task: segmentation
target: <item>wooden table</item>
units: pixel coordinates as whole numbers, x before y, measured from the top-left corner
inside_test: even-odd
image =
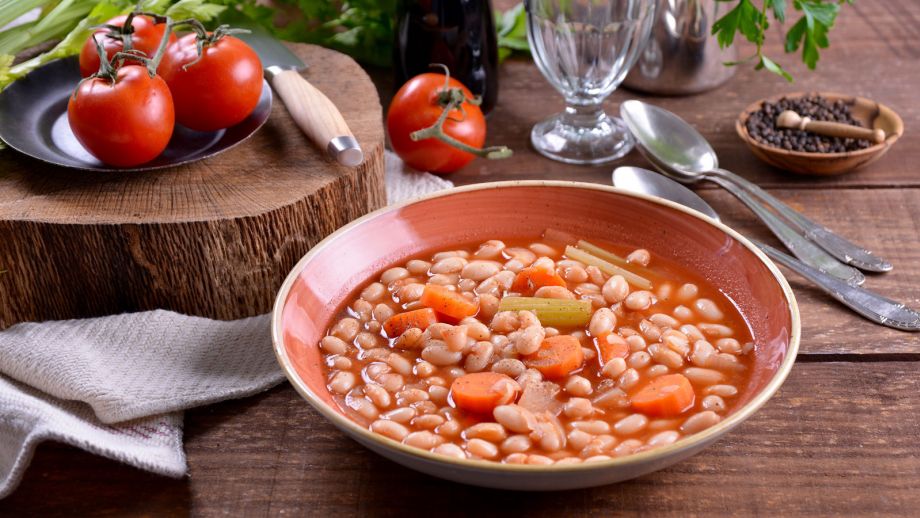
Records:
[[[285,385],[260,396],[189,411],[186,418],[186,443],[191,475],[182,481],[161,478],[57,444],[41,445],[19,490],[0,504],[0,514],[102,514],[299,515],[332,516],[426,512],[459,515],[502,512],[506,515],[607,515],[615,512],[662,515],[917,515],[920,503],[920,337],[888,330],[861,320],[794,276],[789,276],[803,315],[803,339],[798,363],[779,393],[761,410],[729,436],[697,456],[668,469],[617,485],[565,493],[527,494],[491,491],[444,482],[406,469],[374,455],[337,432]],[[910,0],[862,0],[844,9],[816,74],[791,65],[798,84],[790,85],[769,74],[743,69],[724,87],[702,96],[652,100],[690,120],[713,143],[724,166],[770,189],[777,196],[894,262],[894,272],[869,278],[866,285],[920,308],[920,28],[920,3]],[[756,162],[733,133],[734,118],[750,101],[779,92],[812,89],[836,90],[881,100],[904,118],[906,134],[886,157],[862,171],[835,179],[795,178]],[[611,168],[567,167],[538,157],[525,145],[531,125],[561,108],[561,100],[528,61],[520,60],[502,65],[500,104],[490,120],[490,142],[511,144],[517,157],[507,162],[478,162],[450,178],[459,184],[506,179],[557,178],[608,183]],[[760,222],[723,191],[705,187],[700,192],[736,230],[769,242],[775,242]],[[610,101],[611,109],[634,93],[618,90]],[[635,152],[622,160],[622,164],[645,165]],[[775,33],[768,51],[780,55]]]

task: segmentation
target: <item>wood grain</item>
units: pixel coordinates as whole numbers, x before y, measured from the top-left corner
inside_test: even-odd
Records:
[[[491,491],[448,483],[407,470],[368,452],[333,429],[286,385],[256,397],[189,411],[185,422],[191,476],[181,480],[164,479],[54,443],[41,446],[19,491],[0,503],[0,516],[45,515],[239,515],[386,516],[425,515],[604,516],[615,514],[666,516],[915,516],[920,508],[920,467],[918,411],[920,341],[916,335],[891,331],[865,322],[793,276],[789,276],[803,315],[802,355],[780,392],[737,431],[696,457],[660,472],[614,486],[562,493],[528,494]],[[796,74],[797,84],[744,68],[720,90],[695,97],[650,99],[688,118],[711,140],[725,166],[770,188],[771,192],[817,220],[880,253],[895,264],[894,272],[869,278],[867,286],[920,308],[920,173],[920,107],[915,90],[920,82],[920,2],[909,0],[862,0],[844,8],[816,73],[806,71],[795,56],[781,56],[779,35],[771,32],[768,51]],[[905,135],[883,159],[854,174],[825,179],[799,178],[758,163],[733,132],[734,117],[751,101],[778,93],[815,88],[871,97],[894,108],[905,122]],[[528,60],[513,60],[501,66],[502,96],[489,121],[489,142],[512,145],[517,158],[503,162],[477,161],[449,178],[459,184],[493,180],[558,178],[609,183],[611,167],[572,167],[546,160],[529,149],[527,132],[534,123],[562,108],[561,99]],[[731,226],[746,234],[774,243],[764,226],[728,194],[713,187],[699,190]],[[373,73],[384,104],[392,93],[390,70]],[[633,152],[620,163],[645,166],[644,160]],[[621,90],[608,105],[636,95]],[[184,196],[177,192],[170,206],[183,204]]]
[[[913,0],[884,1],[873,0],[843,7],[830,37],[831,47],[822,51],[817,71],[810,71],[802,64],[800,55],[784,55],[779,27],[771,27],[766,48],[767,54],[775,58],[795,76],[795,83],[791,84],[775,74],[753,71],[752,66],[742,65],[735,76],[718,89],[700,95],[677,97],[653,97],[619,88],[606,102],[608,113],[617,114],[620,102],[633,98],[648,100],[685,118],[708,139],[718,154],[720,165],[765,187],[787,187],[809,189],[844,187],[920,186],[916,163],[920,165],[920,133],[915,129],[920,116],[916,85],[920,85],[920,38],[916,28],[920,22],[920,3]],[[734,121],[746,106],[762,98],[795,91],[831,91],[866,97],[891,107],[905,122],[905,134],[884,157],[860,170],[833,178],[806,178],[774,168],[758,160],[741,142],[734,129]],[[487,145],[506,144],[514,150],[513,166],[478,159],[449,178],[457,184],[478,182],[552,177],[583,181],[608,182],[610,171],[617,165],[649,166],[636,151],[609,166],[591,167],[567,165],[550,161],[537,154],[529,145],[529,133],[534,124],[562,110],[563,99],[526,57],[504,62],[500,69],[501,92],[498,104],[490,116]],[[746,56],[752,49],[743,45],[739,55]]]
[[[20,489],[0,505],[0,515],[42,514],[101,515],[175,514],[257,516],[280,515],[341,516],[402,516],[420,514],[443,516],[495,515],[516,516],[647,514],[658,516],[734,516],[767,513],[778,516],[859,515],[907,516],[920,507],[920,459],[916,447],[920,433],[915,417],[920,410],[920,381],[915,374],[918,363],[904,362],[807,364],[798,364],[777,396],[735,432],[697,456],[665,470],[613,486],[560,493],[530,493],[500,492],[445,482],[398,466],[372,453],[340,434],[287,386],[245,401],[225,403],[187,413],[186,434],[191,475],[182,481],[160,478],[62,446],[42,445]]]
[[[7,150],[0,157],[0,266],[9,271],[0,278],[0,329],[19,321],[81,317],[158,308],[219,318],[236,318],[269,311],[277,288],[295,262],[317,241],[349,221],[384,204],[383,133],[379,101],[373,84],[354,61],[344,55],[315,46],[291,46],[311,66],[308,76],[338,104],[365,150],[367,161],[356,169],[341,167],[309,143],[277,98],[269,122],[246,143],[208,160],[163,171],[142,174],[86,173],[49,166]]]

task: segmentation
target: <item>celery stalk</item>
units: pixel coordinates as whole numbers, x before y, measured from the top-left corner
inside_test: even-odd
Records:
[[[628,283],[636,287],[647,290],[652,288],[652,283],[647,279],[634,273],[624,269],[596,256],[591,254],[584,250],[579,249],[572,246],[566,246],[565,255],[572,259],[580,261],[585,264],[595,266],[603,272],[609,275],[622,275]]]
[[[572,327],[585,325],[591,320],[591,301],[583,300],[556,299],[529,297],[504,297],[500,302],[498,311],[531,311],[537,316],[542,325],[556,327]]]
[[[579,240],[577,243],[577,247],[584,250],[597,257],[620,266],[625,266],[629,264],[626,259],[595,245],[592,244],[584,240]]]
[[[583,240],[579,240],[577,244],[578,248],[582,249],[599,258],[632,271],[638,275],[655,277],[656,274],[644,267],[634,264],[614,253]]]

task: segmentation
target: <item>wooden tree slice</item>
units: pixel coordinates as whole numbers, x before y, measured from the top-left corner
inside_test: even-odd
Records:
[[[278,287],[294,263],[313,245],[343,224],[385,204],[384,173],[384,137],[380,102],[373,84],[356,62],[342,54],[313,45],[289,44],[310,67],[305,76],[337,105],[365,151],[366,162],[355,170],[338,165],[309,143],[276,97],[270,121],[248,141],[212,159],[161,171],[136,173],[91,173],[54,167],[8,150],[0,152],[0,269],[8,270],[0,275],[0,329],[18,322],[84,317],[159,308],[225,320],[269,312]]]

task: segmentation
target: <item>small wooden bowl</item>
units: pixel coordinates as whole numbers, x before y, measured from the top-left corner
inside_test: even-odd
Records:
[[[791,172],[808,175],[837,175],[851,171],[870,163],[884,155],[903,133],[903,123],[900,117],[888,107],[866,98],[827,92],[798,92],[773,96],[756,102],[750,105],[741,113],[736,122],[736,132],[758,158],[771,165]],[[776,102],[783,98],[794,99],[815,94],[831,101],[842,100],[849,105],[853,118],[861,122],[865,127],[881,129],[887,134],[885,141],[861,150],[833,153],[824,153],[792,151],[760,143],[747,132],[746,122],[750,115],[759,110],[764,102]]]

